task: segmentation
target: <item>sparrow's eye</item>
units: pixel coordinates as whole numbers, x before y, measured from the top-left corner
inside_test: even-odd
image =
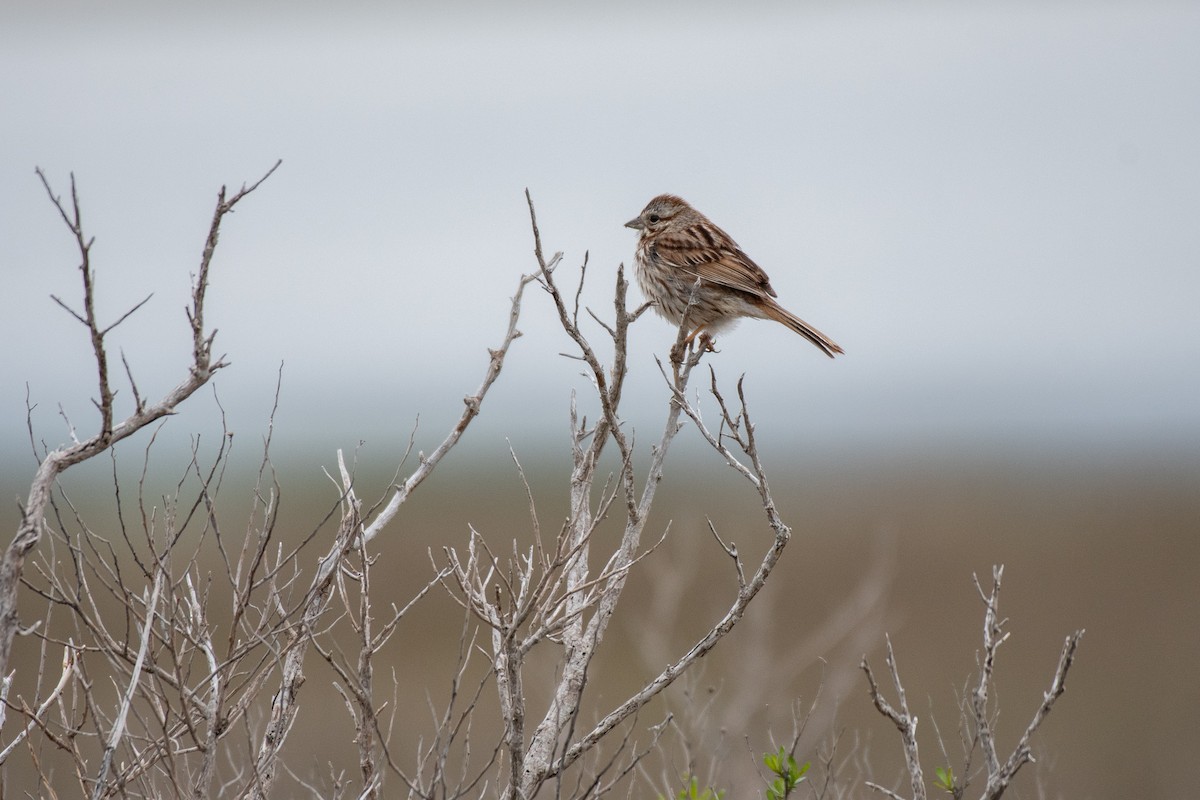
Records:
[[[656,223],[660,221],[660,216],[656,214],[650,214],[648,220],[652,223]]]

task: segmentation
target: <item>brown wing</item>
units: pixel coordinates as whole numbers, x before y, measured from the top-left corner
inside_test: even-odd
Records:
[[[707,282],[724,286],[762,297],[776,297],[765,272],[743,252],[725,232],[710,223],[698,222],[680,231],[664,232],[657,237],[654,250],[659,259],[667,265]]]

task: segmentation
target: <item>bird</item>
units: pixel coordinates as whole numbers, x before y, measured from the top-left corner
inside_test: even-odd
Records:
[[[684,342],[687,347],[697,336],[708,351],[714,350],[715,334],[743,317],[776,320],[804,337],[831,358],[845,352],[836,342],[780,305],[766,272],[749,258],[728,234],[680,197],[663,193],[651,200],[639,215],[624,225],[640,232],[636,249],[636,276],[641,290],[660,315],[677,326],[682,325],[686,314],[690,332]]]

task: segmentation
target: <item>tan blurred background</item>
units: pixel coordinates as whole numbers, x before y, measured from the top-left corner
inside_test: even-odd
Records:
[[[738,797],[759,792],[753,756],[790,736],[792,703],[815,707],[801,749],[801,760],[814,760],[833,734],[842,730],[843,783],[861,779],[863,761],[874,779],[891,786],[903,768],[895,730],[872,709],[858,665],[864,653],[881,672],[883,634],[891,636],[920,727],[926,770],[941,764],[931,719],[952,742],[956,734],[956,696],[974,672],[983,620],[971,573],[987,581],[993,563],[1007,566],[1001,607],[1013,636],[1000,652],[997,681],[1001,747],[1011,747],[1046,689],[1067,632],[1088,629],[1065,692],[1034,742],[1039,763],[1026,768],[1016,785],[1016,797],[1182,797],[1189,791],[1188,764],[1199,743],[1190,720],[1200,700],[1193,679],[1200,605],[1195,585],[1200,466],[1192,453],[1019,450],[982,455],[929,448],[864,460],[826,453],[786,457],[760,428],[779,506],[796,533],[782,563],[742,624],[707,658],[687,685],[670,691],[641,716],[640,725],[658,722],[669,708],[680,719],[703,774]],[[770,539],[754,494],[695,442],[683,441],[664,482],[646,539],[672,524],[667,541],[635,572],[590,683],[584,720],[599,718],[717,621],[736,590],[732,568],[706,531],[705,514],[753,565]],[[383,541],[375,580],[377,608],[407,600],[431,575],[427,550],[463,545],[472,525],[499,550],[511,539],[530,541],[526,499],[506,454],[468,440],[413,499]],[[430,730],[428,702],[444,703],[462,624],[458,607],[437,591],[416,608],[376,666],[383,677],[394,670],[401,685],[395,752],[406,756]],[[309,781],[327,774],[326,762],[353,764],[352,730],[327,668],[316,658],[310,663],[298,725],[285,755],[290,766]],[[306,534],[335,502],[333,487],[315,475],[319,454],[281,461],[281,538],[291,542]],[[546,528],[562,517],[566,480],[561,457],[527,454],[523,456]],[[243,527],[257,442],[239,454],[222,490],[227,531]],[[111,517],[104,464],[68,478],[72,497],[92,521]],[[371,498],[391,477],[368,463],[360,466],[359,485]],[[21,758],[8,766],[9,789],[28,785]],[[172,476],[183,462],[166,452],[155,459]],[[681,748],[669,738],[672,770],[685,768]],[[540,682],[531,680],[531,708],[541,707]],[[696,709],[714,693],[711,710],[695,719]],[[36,651],[21,639],[27,669]],[[476,734],[485,742],[489,724],[481,720]],[[492,709],[495,692],[486,691],[483,706]]]

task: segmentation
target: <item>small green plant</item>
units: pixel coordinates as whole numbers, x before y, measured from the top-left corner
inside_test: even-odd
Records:
[[[802,766],[798,766],[793,756],[781,746],[777,753],[768,753],[764,755],[764,763],[768,770],[776,776],[767,789],[766,796],[767,800],[785,800],[804,778],[805,774],[811,766],[808,761]]]
[[[685,785],[679,792],[673,800],[722,800],[725,794],[724,790],[714,790],[710,787],[700,790],[698,780],[695,776],[690,776],[684,775]],[[658,795],[658,800],[668,800],[662,795]]]
[[[953,795],[956,794],[957,788],[955,784],[955,777],[951,767],[936,767],[935,772],[937,777],[934,783],[935,787],[939,788]]]

